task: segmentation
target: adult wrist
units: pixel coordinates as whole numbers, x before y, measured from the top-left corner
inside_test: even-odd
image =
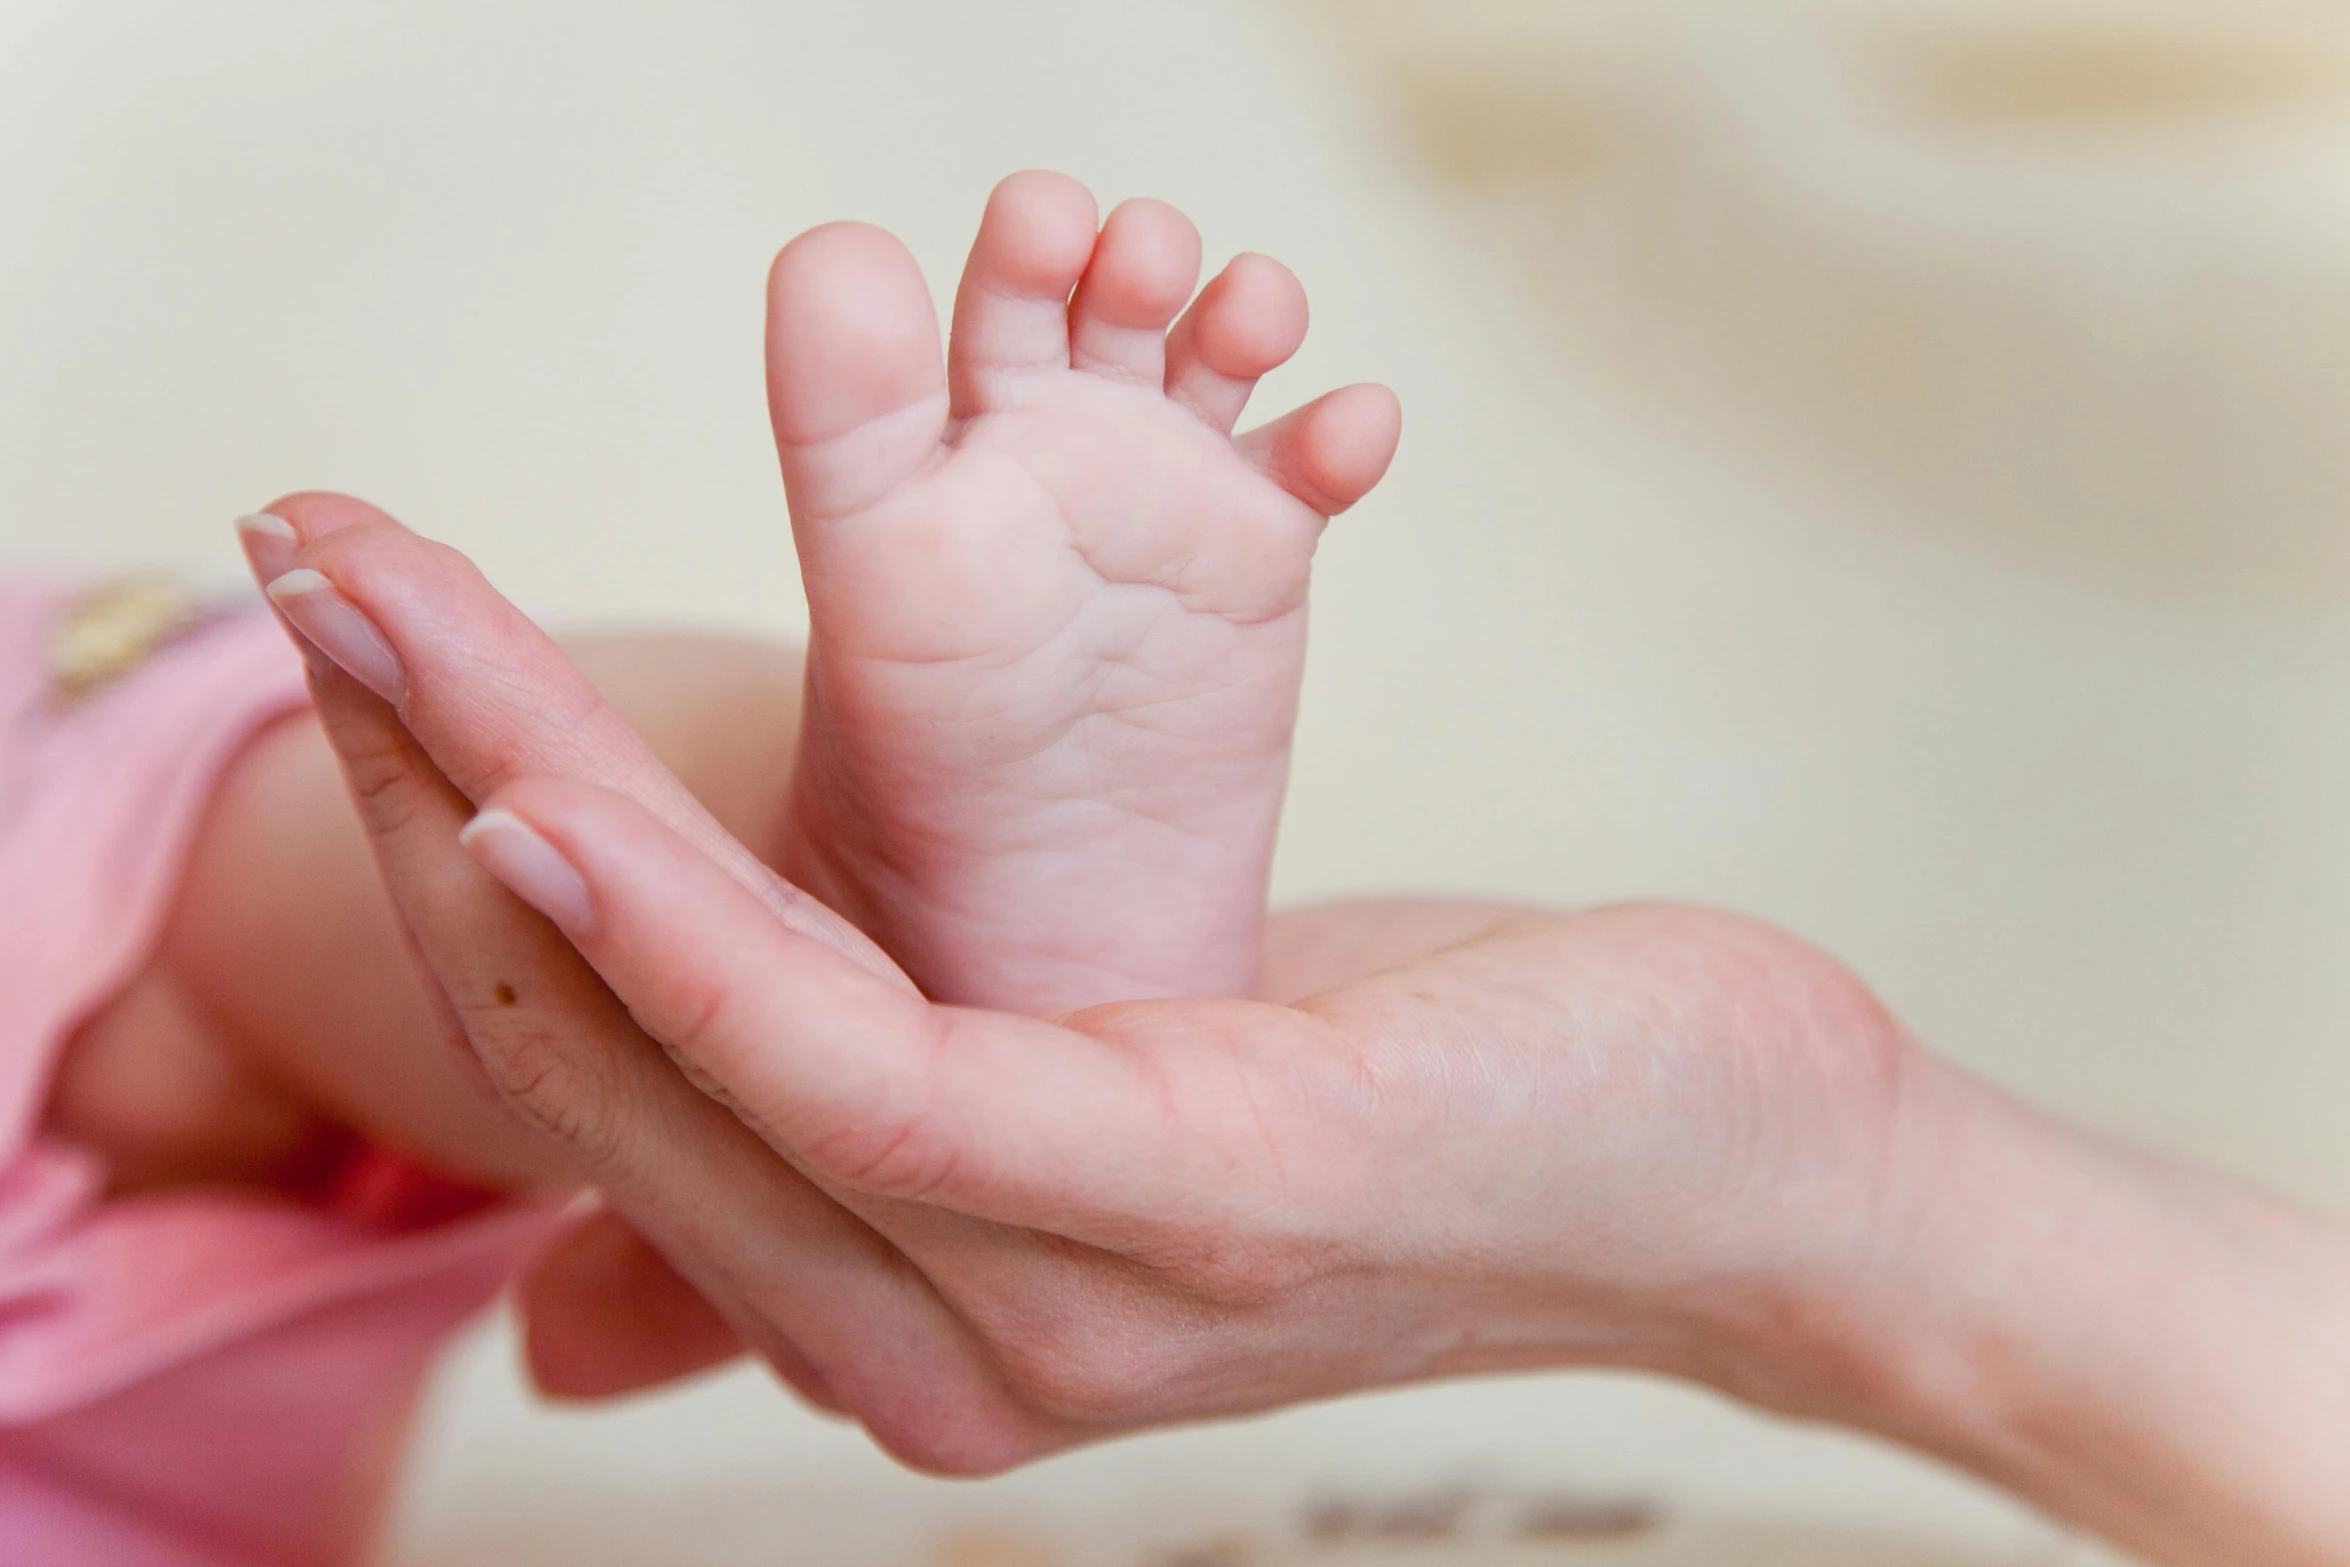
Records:
[[[1975,1471],[2059,1516],[2180,1567],[2313,1567],[2350,1561],[2350,1503],[2339,1482],[2350,1470],[2350,1244],[2340,1228],[2205,1175],[2101,1142],[2057,1124],[1936,1062],[1907,1099],[1862,1268],[1824,1280],[1781,1320],[1776,1369],[1758,1380],[1759,1400],[1789,1413],[1868,1429]]]

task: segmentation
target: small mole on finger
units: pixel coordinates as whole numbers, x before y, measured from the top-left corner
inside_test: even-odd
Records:
[[[518,1001],[518,993],[511,984],[501,981],[496,984],[493,993],[498,1004],[502,1007],[514,1007]]]

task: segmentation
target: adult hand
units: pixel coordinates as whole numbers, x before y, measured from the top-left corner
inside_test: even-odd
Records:
[[[1948,1455],[2177,1562],[2334,1561],[2345,1428],[2325,1390],[2350,1390],[2350,1363],[2323,1326],[2350,1294],[2339,1232],[2250,1198],[2086,1149],[1932,1064],[1837,965],[1769,929],[1702,911],[1637,908],[1574,916],[1412,909],[1334,914],[1299,934],[1291,966],[1337,982],[1290,1005],[1153,1001],[1040,1020],[931,1007],[870,946],[728,842],[599,704],[585,680],[460,559],[351,501],[306,496],[278,505],[302,545],[272,596],[341,671],[320,666],[319,699],[404,912],[470,1044],[511,1104],[559,1140],[694,1292],[673,1291],[617,1231],[604,1230],[538,1291],[540,1316],[578,1312],[579,1278],[628,1271],[647,1346],[615,1386],[719,1352],[730,1331],[911,1464],[973,1474],[1120,1431],[1448,1373],[1522,1365],[1625,1364],[1700,1379],[1775,1408],[1862,1423]],[[2248,1301],[2215,1259],[2254,1279],[2262,1342],[2239,1343]],[[2281,1427],[2269,1464],[2243,1436]]]
[[[1564,1359],[1706,1373],[1744,1320],[1772,1316],[1784,1279],[1848,1272],[1914,1054],[1864,992],[1832,964],[1769,930],[1710,914],[1648,908],[1581,916],[1485,914],[1446,947],[1291,1006],[1197,1001],[1111,1006],[1053,1022],[929,1007],[872,949],[728,842],[610,716],[562,654],[459,559],[352,501],[304,496],[272,508],[298,530],[305,577],[277,585],[280,608],[375,687],[329,672],[319,698],[405,912],[466,1036],[512,1104],[571,1148],[607,1197],[755,1347],[817,1398],[858,1416],[892,1452],[925,1468],[979,1472],[1120,1430],[1437,1374]],[[478,807],[474,851],[557,925],[524,914],[455,842]]]

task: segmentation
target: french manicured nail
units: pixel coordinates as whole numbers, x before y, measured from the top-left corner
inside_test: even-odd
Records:
[[[593,906],[584,879],[553,845],[515,814],[495,807],[480,812],[459,834],[459,842],[508,889],[571,936],[583,936],[593,930]]]
[[[293,528],[283,519],[269,513],[258,513],[237,518],[235,525],[245,554],[257,582],[267,584],[294,569],[300,541]]]
[[[389,643],[363,612],[341,595],[324,575],[312,569],[294,569],[268,582],[265,592],[304,637],[360,683],[394,706],[400,705],[408,692],[403,668]]]

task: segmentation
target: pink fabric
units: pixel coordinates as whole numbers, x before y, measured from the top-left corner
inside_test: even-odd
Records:
[[[39,1135],[39,1114],[63,1039],[138,970],[153,943],[214,778],[255,728],[305,701],[299,664],[276,625],[259,613],[234,617],[166,646],[137,671],[67,707],[50,693],[45,650],[63,600],[51,593],[0,586],[0,1563],[45,1567],[309,1567],[355,1559],[371,1538],[414,1401],[438,1344],[494,1297],[548,1221],[542,1210],[458,1203],[473,1210],[431,1225],[387,1223],[386,1186],[434,1204],[434,1182],[381,1155],[365,1155],[343,1188],[350,1200],[317,1205],[194,1190],[107,1201],[94,1159]]]

